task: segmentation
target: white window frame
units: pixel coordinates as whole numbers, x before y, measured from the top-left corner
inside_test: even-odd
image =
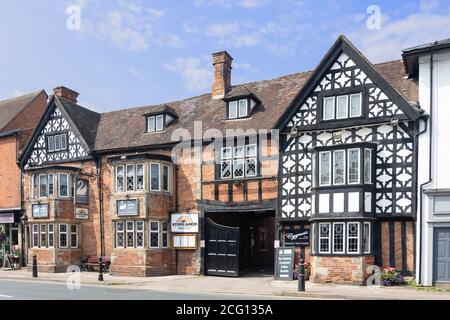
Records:
[[[77,224],[70,224],[70,231],[69,229],[70,237],[70,248],[75,249],[77,249],[79,246],[79,228]],[[76,246],[72,246],[72,235],[75,235],[76,242]],[[75,226],[75,232],[72,231],[72,227]]]
[[[336,105],[335,118],[338,120],[347,119],[349,114],[349,103],[350,99],[348,95],[341,95],[336,97]],[[345,98],[346,103],[345,104],[345,116],[339,117],[339,113],[338,111],[339,105],[338,100],[344,98]]]
[[[235,101],[229,101],[228,104],[228,119],[235,119],[239,118],[239,103],[236,99]],[[233,113],[231,112],[232,108],[234,112]]]
[[[162,191],[169,192],[170,192],[170,185],[171,187],[170,178],[171,174],[170,173],[170,169],[169,165],[162,165],[161,168],[162,171],[161,176],[161,187]],[[164,188],[164,169],[167,169],[167,189]]]
[[[136,169],[134,164],[126,164],[125,167],[125,192],[130,192],[135,191],[136,187]],[[130,167],[133,180],[132,188],[129,191],[128,187],[129,169]]]
[[[323,108],[322,106],[323,115],[322,119],[325,121],[334,120],[336,115],[336,109],[335,111],[336,103],[336,97],[334,96],[330,96],[332,97],[324,97],[323,100]],[[326,102],[331,100],[332,102],[332,115],[330,118],[326,118],[325,116],[326,114],[325,110]]]
[[[346,223],[344,222],[334,222],[332,228],[332,239],[333,237],[332,246],[333,246],[332,249],[333,254],[340,255],[344,255],[346,252]],[[342,246],[342,251],[336,251],[335,248],[335,231],[334,226],[337,225],[342,225],[343,229],[342,240],[343,241]]]
[[[347,166],[346,159],[346,150],[344,149],[340,149],[338,150],[334,150],[333,153],[333,162],[332,175],[333,185],[339,186],[341,185],[345,185],[346,183],[346,164]],[[336,183],[336,173],[335,168],[336,162],[336,158],[335,154],[337,153],[342,153],[343,155],[343,183]]]
[[[364,183],[367,184],[372,184],[372,149],[366,148],[365,148],[363,152],[364,152],[363,156],[364,168],[363,173]],[[368,175],[369,180],[367,182],[365,172],[367,163],[366,162],[366,152],[369,152],[369,163],[368,161],[369,169],[369,177]]]
[[[355,94],[351,94],[349,97],[348,102],[349,100],[348,106],[349,104],[349,109],[348,114],[349,118],[354,118],[361,117],[362,115],[362,106],[363,102],[362,93],[359,93]],[[359,114],[355,115],[352,115],[351,112],[351,105],[352,97],[355,97],[353,96],[358,96],[360,99],[359,110]]]
[[[155,116],[148,116],[147,119],[147,131],[148,133],[157,131],[156,130],[156,120]]]
[[[238,102],[238,117],[241,118],[247,117],[249,114],[249,107],[248,100],[246,99],[240,99]],[[245,114],[243,111],[241,114],[241,106],[242,104],[245,108]]]
[[[137,221],[135,221],[135,227],[134,225],[135,233],[135,248],[144,248],[145,246],[145,221],[141,220]],[[138,245],[138,234],[142,234],[142,245]],[[142,223],[142,230],[138,230],[137,225],[138,227],[138,223]]]
[[[40,224],[33,224],[31,229],[32,233],[32,248],[39,248],[40,246]],[[35,241],[35,235],[37,235],[37,241]],[[36,231],[35,229],[37,229],[37,233]]]
[[[158,132],[164,131],[164,115],[160,114],[155,116],[155,131]]]
[[[368,232],[369,230],[368,237],[368,246],[367,250],[364,250],[365,243],[363,243],[363,250],[363,254],[370,254],[371,252],[371,231],[372,233],[371,227],[371,223],[369,222],[364,222],[363,227],[362,238],[363,242],[367,239],[364,238],[364,230],[367,225],[368,227]]]
[[[145,175],[146,177],[146,168],[145,164],[141,163],[137,163],[135,167],[135,190],[138,191],[142,191],[146,190]],[[138,189],[138,167],[141,166],[142,166],[142,189]]]
[[[129,220],[125,221],[125,240],[124,244],[126,247],[127,248],[134,248],[136,247],[135,226],[135,221],[134,221]],[[132,234],[133,244],[134,245],[130,246],[128,244],[128,234],[130,233]],[[129,222],[132,226],[132,229],[130,230],[129,231],[128,226]]]
[[[39,247],[42,248],[47,248],[48,246],[48,225],[46,224],[39,224]],[[42,238],[43,234],[45,237],[45,246],[42,242]],[[45,231],[43,233],[42,228],[43,226],[45,229]]]
[[[169,223],[166,221],[161,221],[160,223],[161,235],[160,240],[161,248],[169,248],[170,245],[169,244],[170,239],[169,234]],[[164,246],[164,242],[163,240],[165,234],[167,238],[167,242],[166,246]],[[166,230],[164,232],[163,224],[166,224],[167,226]]]
[[[125,166],[123,165],[117,165],[115,168],[115,188],[116,192],[125,192],[126,188],[126,177]],[[119,168],[122,168],[122,173],[123,171],[122,177],[123,181],[122,182],[122,189],[119,189],[118,186],[118,176],[119,178],[118,172]]]
[[[51,223],[47,225],[47,233],[48,231],[47,238],[47,242],[48,248],[54,248],[55,246],[54,228],[54,224],[52,223]],[[50,235],[52,235],[52,245],[50,245]],[[50,226],[52,226],[52,231],[50,231]]]
[[[55,195],[55,174],[49,173],[47,179],[47,196],[50,197],[54,197]],[[50,194],[50,185],[52,185],[52,194]],[[52,183],[49,182],[51,181]]]
[[[38,176],[39,183],[38,186],[38,198],[46,198],[48,195],[48,175],[46,174],[41,174],[39,175]],[[42,197],[41,192],[41,185],[42,187],[41,181],[41,177],[46,177],[45,189],[45,193]]]
[[[118,248],[125,248],[126,240],[125,234],[126,228],[125,221],[121,220],[115,222],[115,247]],[[118,236],[120,232],[123,236],[123,244],[122,246],[118,245]],[[118,227],[117,226],[119,223],[124,225],[122,231],[118,231]]]
[[[61,139],[61,150],[59,151],[67,150],[68,146],[67,139],[67,134],[65,133],[63,133],[60,135]]]
[[[355,185],[360,184],[361,180],[361,149],[359,148],[350,148],[352,149],[348,149],[347,158],[347,181],[349,185]],[[358,175],[358,180],[355,182],[351,182],[350,175],[351,172],[350,167],[351,162],[350,161],[350,154],[352,150],[356,150],[358,153],[358,165],[357,169]]]
[[[318,250],[320,254],[330,254],[331,252],[332,241],[331,236],[332,238],[332,224],[328,222],[326,223],[319,223],[318,226],[318,236],[319,234],[318,241]],[[328,237],[322,237],[321,234],[321,226],[323,225],[328,225],[329,229],[328,230]],[[322,251],[321,246],[321,240],[323,239],[328,239],[328,251]]]
[[[321,151],[323,152],[319,152],[319,184],[321,187],[324,186],[331,186],[333,178],[332,175],[332,155],[331,151]],[[321,154],[328,154],[329,156],[329,166],[328,164],[329,170],[329,183],[327,184],[322,183],[321,174],[322,176],[322,167],[321,158]]]
[[[160,248],[161,243],[160,232],[161,228],[160,225],[160,221],[156,220],[150,220],[149,223],[149,241],[149,248],[153,249],[157,249]],[[152,238],[152,233],[156,233],[158,236],[158,245],[156,246],[152,246],[151,240]],[[152,230],[151,225],[153,223],[157,223],[158,228],[156,229],[158,230]]]
[[[347,254],[350,255],[356,255],[360,254],[361,249],[360,247],[361,231],[361,227],[359,222],[348,222],[346,227],[347,227],[346,237],[347,247]],[[350,252],[349,248],[350,244],[350,239],[357,239],[357,251],[353,252]],[[348,226],[352,224],[356,224],[358,233],[356,237],[354,236],[350,237],[350,231],[349,233],[350,227]]]
[[[62,198],[66,198],[70,197],[70,189],[69,174],[67,173],[58,173],[58,196]],[[67,178],[67,195],[61,195],[61,176],[63,176],[64,174]]]
[[[232,172],[233,179],[234,178],[244,178],[245,176],[245,158],[240,158],[236,159],[233,159]],[[242,175],[236,175],[235,167],[237,167],[239,163],[241,164],[242,168]]]
[[[47,136],[47,148],[48,152],[54,152],[55,150],[55,144],[54,135],[51,135]],[[52,143],[50,143],[50,140],[52,140]],[[52,147],[49,146],[53,145],[52,146]]]
[[[311,225],[311,250],[312,254],[316,254],[316,224],[314,223],[312,224]]]
[[[67,249],[69,246],[69,241],[68,236],[69,232],[68,227],[70,225],[63,223],[62,224],[58,224],[58,247],[63,249]],[[65,235],[66,239],[66,246],[63,246],[61,243],[61,236],[64,235]],[[64,232],[61,231],[61,226],[62,226],[65,225],[66,227],[66,231]]]
[[[150,165],[149,175],[149,179],[150,191],[161,191],[161,164],[159,163],[151,162]],[[158,175],[158,189],[153,189],[152,177],[153,175],[153,168],[152,170],[153,165],[157,165],[158,167],[158,171],[157,169]]]

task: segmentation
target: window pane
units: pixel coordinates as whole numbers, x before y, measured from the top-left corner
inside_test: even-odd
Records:
[[[336,185],[340,185],[345,184],[345,152],[344,150],[334,151],[334,184]]]
[[[322,152],[318,154],[320,158],[319,161],[319,165],[320,185],[323,186],[330,185],[330,169],[331,161],[330,156],[331,158],[331,153],[329,152]]]
[[[335,101],[334,97],[330,97],[328,98],[324,98],[323,111],[323,119],[325,120],[329,120],[334,119],[335,116],[334,111],[334,107]]]
[[[342,223],[337,223],[333,224],[333,252],[338,253],[343,253],[344,251],[344,224]]]
[[[352,184],[359,183],[359,166],[360,156],[359,158],[360,150],[358,149],[350,149],[348,155],[348,163],[349,161],[348,168],[349,173],[348,175],[349,183]]]
[[[256,158],[248,158],[250,159],[246,159],[245,168],[245,175],[249,177],[253,177],[256,176],[257,173],[256,168],[257,163]]]
[[[169,191],[169,167],[167,166],[163,166],[163,190],[165,191]]]
[[[312,187],[315,187],[316,185],[316,162],[315,164],[316,159],[316,155],[314,152],[312,155],[312,163],[311,167],[312,171],[312,177],[311,179],[312,183]]]
[[[124,191],[124,167],[122,166],[118,166],[116,169],[116,190],[119,191]]]
[[[362,99],[361,94],[357,94],[355,95],[351,95],[350,98],[350,117],[356,117],[361,116],[362,112],[361,111]]]
[[[136,190],[143,190],[144,188],[144,166],[143,164],[140,164],[136,165],[136,177],[137,175],[136,184]]]
[[[128,165],[126,166],[127,172],[127,186],[126,190],[129,191],[133,191],[134,189],[134,165]]]
[[[246,148],[246,157],[256,157],[257,153],[257,151],[256,144],[250,144],[252,145],[247,145]]]
[[[39,189],[40,191],[39,196],[42,197],[46,197],[47,195],[47,175],[40,175],[39,178],[39,185],[40,183]]]
[[[244,159],[235,159],[237,160],[233,160],[233,176],[236,178],[240,178],[244,176]]]
[[[226,147],[221,149],[221,158],[224,159],[231,159],[232,157],[232,148],[230,147]]]
[[[157,116],[156,117],[156,131],[162,131],[164,128],[164,117],[163,115],[159,115]]]
[[[37,198],[38,197],[39,187],[39,179],[37,175],[33,175],[32,178],[32,185],[33,183],[32,190],[32,194],[33,198]]]
[[[56,135],[55,137],[54,135],[55,145],[55,151],[60,151],[61,149],[61,137],[60,135]]]
[[[231,160],[226,160],[221,162],[221,178],[231,178],[231,169],[232,165],[231,164]]]
[[[348,223],[347,238],[348,236],[348,253],[358,253],[359,249],[358,241],[359,235],[359,223]]]
[[[244,146],[239,146],[234,148],[234,158],[243,158],[245,156],[244,151]]]
[[[158,191],[159,191],[160,187],[160,169],[159,164],[156,164],[152,163],[151,166],[151,190]]]
[[[364,223],[364,238],[363,242],[364,248],[363,247],[364,253],[370,253],[370,223]]]
[[[53,174],[49,174],[48,177],[48,196],[53,196],[54,194],[54,176]]]
[[[59,177],[59,196],[63,197],[67,197],[68,195],[68,175],[66,174],[60,174]]]
[[[248,104],[246,99],[239,101],[239,117],[246,117],[248,114]]]
[[[341,96],[337,97],[337,103],[336,118],[339,119],[344,119],[348,117],[348,97],[346,94],[345,96]]]
[[[371,152],[373,152],[369,149],[365,149],[364,152],[364,182],[368,184],[370,184],[372,179],[371,175],[372,173],[372,169]]]
[[[124,223],[123,221],[120,221],[116,222],[116,247],[124,247]]]
[[[316,226],[317,225],[313,224],[311,226],[311,249],[313,254],[317,253],[316,252]]]
[[[147,118],[147,131],[150,132],[154,132],[155,130],[155,117],[153,116],[151,116]]]
[[[49,136],[48,139],[47,143],[48,142],[47,148],[48,146],[48,151],[53,152],[54,150],[55,145],[54,144],[54,136]]]
[[[67,148],[67,135],[65,134],[61,134],[61,150],[66,150]]]
[[[40,227],[40,247],[47,247],[47,225],[43,224],[41,224]]]
[[[330,224],[319,224],[319,252],[323,253],[327,253],[330,252],[330,248],[329,244],[330,238]]]
[[[238,117],[238,105],[237,101],[232,101],[228,103],[229,107],[229,110],[228,108],[229,114],[229,119],[234,119]]]
[[[134,243],[134,222],[132,221],[127,221],[126,224],[126,231],[127,247],[132,248],[135,246]]]

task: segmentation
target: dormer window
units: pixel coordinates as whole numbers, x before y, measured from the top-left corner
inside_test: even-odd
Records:
[[[256,104],[255,100],[249,97],[248,98],[244,98],[235,100],[232,100],[228,101],[227,106],[227,111],[228,119],[236,119],[249,117],[252,111]]]
[[[155,115],[151,116],[147,116],[147,132],[152,132],[163,131],[165,126],[164,125],[164,115]]]
[[[167,106],[156,108],[159,109],[145,115],[146,119],[146,133],[159,132],[164,131],[169,125],[177,119],[177,116],[174,110]]]
[[[322,119],[325,121],[334,120],[342,120],[344,119],[362,117],[362,93],[358,93],[354,94],[323,97],[323,115]]]

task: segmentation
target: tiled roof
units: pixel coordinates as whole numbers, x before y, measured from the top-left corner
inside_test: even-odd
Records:
[[[0,132],[18,115],[38,96],[44,91],[42,90],[14,98],[0,101]]]
[[[224,133],[228,129],[272,129],[290,105],[313,72],[309,71],[290,75],[274,79],[244,84],[232,87],[227,97],[249,92],[256,96],[261,102],[253,112],[250,118],[231,120],[226,120],[226,105],[222,99],[213,100],[210,93],[180,101],[160,105],[146,106],[105,113],[100,115],[95,143],[95,150],[106,150],[139,147],[151,145],[167,144],[173,142],[171,137],[176,129],[186,129],[193,138],[195,121],[201,121],[203,132],[208,129],[217,129]],[[414,104],[418,99],[418,84],[413,80],[407,79],[402,61],[398,60],[374,65],[375,69],[408,101]],[[170,107],[178,116],[178,121],[170,125],[163,132],[145,133],[146,125],[144,115],[162,109],[166,106]]]

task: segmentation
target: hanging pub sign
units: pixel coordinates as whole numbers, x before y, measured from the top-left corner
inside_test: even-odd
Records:
[[[88,180],[77,179],[76,181],[75,196],[75,200],[77,204],[88,204],[89,202],[89,184]]]
[[[198,233],[199,231],[198,214],[172,214],[171,217],[171,232],[174,233]]]
[[[85,220],[89,219],[89,210],[86,208],[76,208],[75,211],[75,218],[81,220]]]
[[[32,207],[32,214],[33,218],[47,218],[48,216],[48,204],[33,204]]]
[[[284,233],[284,245],[287,247],[304,247],[309,246],[310,240],[309,229],[287,229]]]
[[[117,215],[120,216],[133,216],[138,215],[138,200],[136,199],[132,199],[130,200],[118,200],[117,203]]]
[[[292,248],[281,247],[276,249],[276,253],[275,278],[277,280],[293,280],[294,276],[293,272],[294,270],[294,262],[295,250],[296,249]]]

